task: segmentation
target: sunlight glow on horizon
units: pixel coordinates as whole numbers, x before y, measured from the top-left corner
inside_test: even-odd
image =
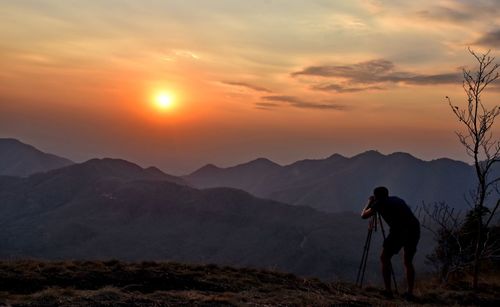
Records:
[[[0,134],[42,144],[49,142],[57,152],[75,160],[91,158],[95,155],[126,156],[135,161],[162,166],[169,170],[190,171],[204,163],[227,165],[262,156],[286,163],[309,157],[329,156],[333,153],[355,154],[371,149],[387,152],[404,151],[428,159],[446,156],[466,160],[467,156],[457,142],[454,131],[460,129],[444,97],[449,96],[455,104],[466,103],[459,66],[473,68],[474,62],[467,50],[467,44],[476,51],[492,48],[491,55],[500,60],[500,52],[495,35],[500,32],[500,8],[496,0],[466,1],[326,1],[322,0],[302,1],[201,1],[189,0],[149,1],[140,7],[133,0],[121,0],[119,5],[111,1],[88,0],[76,5],[70,1],[40,0],[36,1],[5,1],[0,6],[1,70],[0,75]],[[485,105],[497,103],[500,91],[500,81],[488,88],[484,98]],[[68,133],[75,142],[67,143]],[[493,128],[500,135],[499,124]]]

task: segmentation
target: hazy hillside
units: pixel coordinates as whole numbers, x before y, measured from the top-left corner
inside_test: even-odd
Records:
[[[267,159],[261,158],[249,162],[228,168],[220,168],[211,164],[204,166],[187,177],[190,182],[196,186],[203,187],[233,187],[245,190],[246,191],[253,191],[259,188],[262,181],[266,179],[266,177],[281,170],[281,166]]]
[[[66,166],[72,164],[73,162],[67,159],[43,152],[30,145],[25,144],[15,139],[5,138],[0,138],[0,175],[15,176],[28,176],[38,172],[42,172]]]
[[[26,178],[0,177],[0,258],[32,257],[48,259],[102,259],[117,258],[127,260],[175,260],[199,263],[213,263],[278,269],[303,275],[316,276],[329,279],[336,278],[352,279],[357,268],[366,232],[366,221],[362,221],[357,214],[326,214],[307,207],[293,206],[254,197],[243,191],[227,188],[199,190],[158,178],[158,174],[125,161],[105,159],[94,160]],[[375,278],[378,271],[377,259],[375,255],[370,266],[371,277]]]
[[[424,202],[445,201],[458,208],[465,208],[464,196],[474,184],[473,168],[465,163],[448,159],[441,159],[430,161],[423,161],[405,153],[394,153],[386,156],[375,151],[369,151],[349,158],[336,154],[325,159],[315,160],[302,160],[289,165],[280,167],[269,162],[273,167],[250,167],[254,163],[245,164],[229,168],[205,167],[185,177],[193,185],[200,188],[225,186],[244,189],[257,196],[297,205],[305,205],[329,212],[359,211],[374,187],[381,185],[388,186],[393,194],[401,196],[411,205],[416,206]]]

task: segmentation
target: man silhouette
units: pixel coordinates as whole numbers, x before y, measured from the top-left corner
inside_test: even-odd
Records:
[[[383,244],[383,249],[380,257],[385,288],[384,294],[389,297],[392,297],[391,282],[391,275],[392,271],[391,258],[404,247],[404,263],[408,287],[407,291],[403,296],[408,299],[413,298],[413,292],[415,277],[415,270],[413,264],[413,259],[417,250],[417,246],[420,236],[420,223],[403,199],[393,196],[389,196],[389,190],[385,187],[377,187],[374,191],[373,196],[370,196],[368,203],[361,213],[361,217],[364,219],[371,217],[378,213],[390,227],[390,231]]]

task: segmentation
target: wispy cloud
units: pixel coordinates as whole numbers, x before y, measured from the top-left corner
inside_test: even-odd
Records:
[[[284,105],[298,108],[317,109],[341,110],[345,110],[346,108],[345,106],[331,102],[312,102],[303,100],[293,96],[278,95],[266,96],[262,98],[268,102],[263,102],[257,103],[257,107],[263,107],[267,108],[276,107],[280,107]]]
[[[424,10],[417,11],[417,15],[423,18],[430,20],[460,24],[471,21],[477,21],[484,22],[485,18],[493,19],[497,18],[500,11],[500,1],[496,0],[477,0],[475,1],[449,1],[440,5],[430,6]]]
[[[474,19],[475,17],[472,11],[465,11],[454,8],[439,6],[435,7],[428,10],[417,11],[417,16],[427,19],[456,22],[462,22]]]
[[[485,46],[490,47],[500,47],[500,29],[496,29],[495,31],[489,32],[485,34],[479,39],[477,40],[476,44]]]
[[[337,76],[355,78],[368,77],[371,75],[373,75],[389,71],[395,66],[392,63],[392,62],[381,59],[373,60],[350,65],[341,65],[335,66],[331,65],[313,66],[308,67],[299,72],[295,72],[291,75],[295,76],[302,75],[306,75],[328,77],[339,77]]]
[[[227,85],[233,86],[242,87],[256,91],[261,92],[270,93],[274,92],[266,88],[258,86],[243,82],[226,81],[222,81],[221,83]]]
[[[256,108],[260,109],[269,110],[278,107],[280,107],[280,104],[268,102],[258,102],[255,104]]]
[[[302,76],[308,76],[321,77],[335,79],[336,82],[324,84],[324,83],[315,85],[311,88],[318,90],[341,92],[357,92],[376,89],[379,90],[384,89],[383,85],[388,84],[402,83],[416,85],[443,84],[450,84],[460,82],[462,77],[460,71],[437,74],[425,74],[410,72],[402,70],[397,70],[395,65],[390,61],[383,59],[376,59],[374,60],[346,65],[331,65],[313,66],[307,67],[300,71],[292,73],[293,77]]]
[[[183,59],[194,60],[198,61],[202,58],[197,54],[192,51],[188,50],[173,50],[166,54],[168,55],[163,56],[163,60],[171,62],[178,61],[176,60]]]
[[[327,83],[329,84],[324,84],[316,85],[312,86],[312,89],[316,90],[325,91],[332,91],[340,93],[351,93],[364,91],[369,90],[383,90],[386,88],[379,86],[372,86],[358,87],[354,87],[337,83]]]

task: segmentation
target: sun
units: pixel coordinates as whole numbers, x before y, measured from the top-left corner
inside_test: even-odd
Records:
[[[166,111],[171,109],[174,105],[174,97],[172,93],[166,92],[158,92],[154,97],[154,104],[157,109],[161,111]]]

